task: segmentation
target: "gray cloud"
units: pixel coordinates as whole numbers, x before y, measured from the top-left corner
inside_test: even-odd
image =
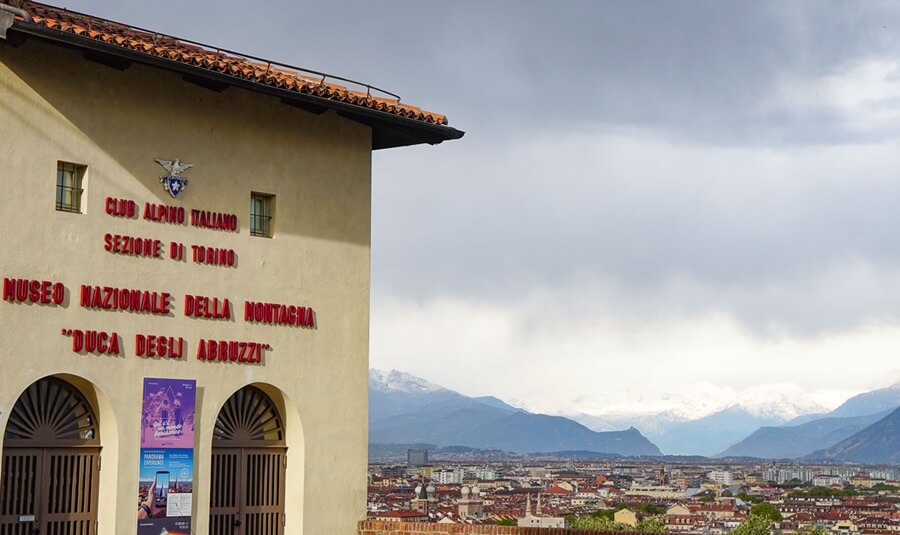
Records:
[[[214,4],[200,2],[112,3],[101,0],[78,0],[74,7],[158,30],[367,81],[399,92],[412,102],[448,113],[458,126],[477,132],[511,135],[522,128],[565,129],[587,125],[650,127],[680,139],[694,138],[708,142],[783,144],[852,141],[842,129],[844,117],[825,110],[800,113],[791,109],[763,110],[760,105],[780,75],[816,76],[840,70],[862,57],[896,57],[900,51],[900,7],[893,3],[799,2],[622,2],[572,1],[555,3],[502,1],[423,2],[410,0],[386,2],[270,2],[249,10],[246,3],[228,0]]]
[[[523,292],[565,286],[591,278],[617,285],[616,298],[598,296],[597,306],[615,310],[636,309],[647,314],[655,309],[681,313],[715,310],[734,313],[752,326],[779,326],[805,331],[854,326],[867,321],[895,317],[900,265],[897,248],[890,245],[900,217],[894,207],[900,188],[895,176],[900,164],[896,142],[869,146],[818,147],[789,151],[675,145],[659,139],[612,138],[572,132],[567,137],[535,139],[489,154],[477,149],[422,151],[416,155],[387,154],[376,157],[377,166],[395,169],[397,174],[378,178],[375,185],[374,278],[382,291],[418,296],[462,295],[494,302],[512,299]]]
[[[570,287],[595,288],[586,298],[606,314],[632,310],[637,319],[655,312],[690,314],[720,310],[761,331],[784,329],[808,334],[894,318],[900,260],[895,242],[900,98],[897,76],[900,53],[900,5],[888,2],[594,2],[457,1],[453,2],[272,2],[249,10],[245,1],[114,3],[102,0],[76,0],[70,7],[158,30],[371,82],[401,93],[408,102],[449,114],[452,124],[469,132],[463,140],[431,149],[423,147],[376,153],[374,173],[374,297],[398,296],[424,301],[445,295],[502,304],[532,292],[567,292]]]

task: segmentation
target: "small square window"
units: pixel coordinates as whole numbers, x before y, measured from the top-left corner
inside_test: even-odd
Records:
[[[273,223],[275,196],[273,195],[257,193],[251,193],[250,212],[250,230],[251,236],[266,237],[271,238],[273,235]]]
[[[83,183],[86,170],[86,166],[63,162],[58,162],[57,173],[56,202],[56,210],[65,212],[76,213],[82,213],[82,203]]]

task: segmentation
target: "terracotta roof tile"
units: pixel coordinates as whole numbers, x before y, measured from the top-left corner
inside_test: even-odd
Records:
[[[89,39],[150,55],[270,86],[372,109],[431,124],[448,125],[446,116],[426,111],[390,98],[375,96],[365,92],[358,91],[286,68],[256,61],[239,55],[212,50],[172,37],[135,29],[122,24],[31,1],[22,0],[11,4],[23,9],[31,15],[34,23],[48,29],[77,35]]]

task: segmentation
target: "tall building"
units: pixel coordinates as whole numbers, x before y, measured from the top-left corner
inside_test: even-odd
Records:
[[[415,467],[424,466],[429,464],[428,457],[428,449],[408,449],[407,454],[407,465],[411,467]]]
[[[417,511],[427,514],[431,512],[434,512],[438,502],[435,487],[430,484],[426,488],[420,485],[415,488],[415,496],[411,501],[411,509]]]
[[[462,483],[464,475],[464,470],[456,468],[458,469],[440,469],[432,472],[431,477],[435,483],[443,485],[456,484]]]
[[[0,6],[0,227],[5,248],[2,257],[0,423],[4,430],[0,502],[15,505],[0,512],[0,533],[79,533],[332,534],[353,534],[366,509],[367,423],[372,151],[461,138],[442,115],[423,111],[373,87],[29,1]]]
[[[481,495],[479,487],[470,487],[463,486],[461,489],[461,497],[457,503],[459,516],[464,519],[467,518],[473,518],[478,519],[484,517],[484,506],[483,499]]]
[[[733,479],[731,471],[717,470],[709,472],[707,476],[709,480],[718,485],[722,485],[727,486],[732,484]]]

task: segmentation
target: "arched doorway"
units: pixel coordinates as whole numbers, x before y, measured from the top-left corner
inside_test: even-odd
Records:
[[[2,469],[0,480],[0,534],[29,535],[60,533],[75,535],[89,535],[95,533],[97,519],[100,447],[98,421],[93,407],[75,386],[59,378],[46,377],[30,385],[19,398],[10,412],[4,435]]]
[[[211,473],[210,535],[281,535],[284,530],[284,509],[286,454],[283,420],[271,398],[259,388],[247,385],[230,397],[219,412],[213,434]]]

